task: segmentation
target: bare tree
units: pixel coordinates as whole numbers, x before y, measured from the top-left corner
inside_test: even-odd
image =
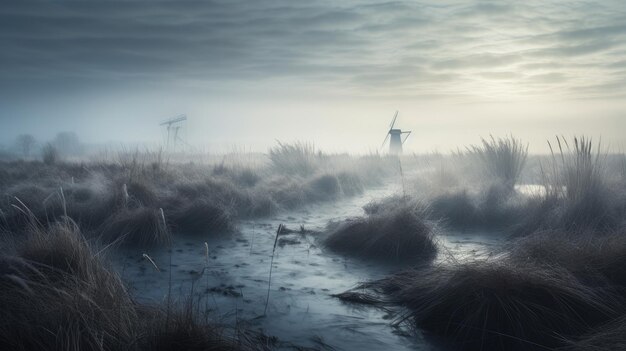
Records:
[[[30,154],[34,147],[36,143],[36,141],[35,137],[29,134],[20,134],[16,139],[16,143],[15,141],[16,146],[21,152],[25,158],[29,157]]]

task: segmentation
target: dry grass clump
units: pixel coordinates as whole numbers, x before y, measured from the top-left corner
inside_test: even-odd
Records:
[[[521,265],[530,264],[546,264],[559,266],[565,268],[590,285],[609,285],[621,288],[626,288],[626,271],[622,268],[626,266],[626,236],[622,231],[603,235],[597,235],[592,232],[574,232],[558,230],[548,230],[534,233],[528,236],[520,238],[510,243],[506,253],[507,257]]]
[[[161,307],[140,307],[143,325],[143,332],[138,341],[139,349],[149,351],[176,351],[180,350],[199,351],[215,350],[242,351],[268,351],[274,349],[275,339],[269,338],[259,333],[241,328],[235,330],[208,323],[199,319],[195,309],[198,308],[190,301],[181,304],[177,304],[169,311]]]
[[[174,198],[170,199],[167,207],[174,213],[180,212],[179,208],[184,207],[188,207],[188,203],[196,202],[205,203],[211,203],[216,206],[224,208],[234,217],[254,217],[271,215],[277,207],[272,198],[271,194],[256,188],[245,188],[239,187],[232,182],[224,179],[216,179],[208,178],[201,181],[182,183],[176,186]]]
[[[479,159],[483,165],[485,171],[508,189],[512,191],[520,175],[526,161],[528,153],[528,146],[524,146],[521,140],[510,137],[495,139],[492,135],[490,140],[482,139],[482,145],[469,147],[468,151]]]
[[[108,188],[103,184],[85,182],[78,184],[68,184],[53,190],[44,202],[46,214],[45,218],[47,222],[53,222],[66,216],[70,217],[84,229],[93,229],[97,227],[114,212],[116,207],[114,196],[110,193]]]
[[[363,206],[364,212],[368,215],[374,215],[386,212],[399,207],[406,205],[409,199],[403,196],[399,195],[393,195],[381,199],[373,200]]]
[[[48,231],[34,227],[27,240],[17,245],[17,256],[2,255],[0,274],[0,308],[4,312],[0,326],[0,349],[45,350],[116,350],[132,344],[136,336],[134,327],[137,317],[132,301],[118,276],[105,268],[98,258],[94,256],[82,235],[71,221],[55,225]]]
[[[13,186],[5,192],[0,209],[0,226],[9,231],[19,233],[23,232],[31,222],[33,217],[43,220],[46,218],[46,210],[43,202],[49,194],[48,190],[44,187],[28,183]]]
[[[261,175],[255,170],[251,168],[247,167],[239,167],[227,166],[222,162],[214,167],[212,173],[215,176],[230,180],[241,186],[248,187],[253,187],[261,181],[262,179]]]
[[[288,178],[278,177],[268,182],[266,187],[271,197],[277,204],[283,208],[291,208],[303,206],[307,203],[307,197],[305,188],[304,188],[302,180],[297,178]]]
[[[135,180],[126,183],[119,180],[114,183],[115,189],[116,201],[118,205],[123,206],[138,207],[142,206],[153,207],[159,207],[160,203],[159,198],[154,185],[144,180],[143,181]]]
[[[564,269],[554,266],[530,264],[521,265],[505,260],[458,264],[445,264],[402,273],[371,284],[367,287],[387,296],[382,301],[405,306],[408,312],[402,319],[411,322],[417,327],[451,341],[456,347],[465,350],[544,350],[561,346],[564,337],[578,335],[585,332],[590,328],[615,318],[621,306],[621,301],[610,289],[586,286],[574,275]]]
[[[336,176],[339,182],[342,191],[345,196],[352,196],[362,194],[364,191],[364,187],[363,182],[359,176],[353,173],[344,171],[337,174]]]
[[[317,166],[319,155],[316,154],[314,144],[302,142],[288,143],[284,143],[277,141],[277,146],[270,148],[269,153],[269,157],[275,170],[279,173],[305,176],[313,173]]]
[[[160,209],[149,208],[145,207],[130,209],[125,208],[120,210],[107,219],[99,230],[100,238],[104,243],[112,243],[130,246],[149,247],[169,243],[170,236],[163,213]]]
[[[0,225],[13,232],[22,232],[28,229],[28,224],[34,219],[42,224],[53,223],[65,216],[69,216],[83,227],[89,229],[96,227],[114,211],[115,207],[112,195],[100,184],[88,182],[72,184],[63,184],[53,187],[42,185],[36,185],[30,182],[26,182],[13,186],[5,191],[5,196],[0,206]]]
[[[522,219],[527,210],[528,200],[520,196],[515,195],[505,188],[498,184],[493,184],[483,193],[473,194],[466,190],[438,195],[429,201],[431,218],[439,220],[452,227],[463,229],[505,229],[517,225]]]
[[[229,210],[222,205],[204,200],[205,201],[196,201],[187,203],[183,205],[178,209],[173,211],[171,215],[174,229],[179,232],[186,234],[199,234],[206,233],[213,234],[228,233],[234,231],[234,220]]]
[[[562,351],[601,351],[624,350],[626,349],[626,317],[622,317],[599,327],[598,327],[582,336],[568,340],[566,347],[562,348]]]
[[[55,224],[46,230],[36,226],[31,227],[28,237],[16,244],[15,255],[0,254],[0,307],[3,316],[0,325],[0,350],[94,350],[98,351],[129,350],[271,350],[270,339],[257,338],[246,330],[227,333],[226,329],[198,318],[196,307],[191,305],[142,306],[133,301],[118,275],[106,267],[98,254],[93,252],[74,223],[68,220]]]
[[[354,218],[335,225],[324,240],[324,245],[332,250],[365,258],[371,258],[389,262],[408,261],[418,261],[425,262],[433,259],[437,252],[437,247],[433,240],[433,224],[425,220],[425,209],[417,203],[405,202],[401,204],[379,209],[375,212],[364,217]]]
[[[308,200],[313,201],[328,201],[333,199],[337,199],[341,194],[342,190],[339,180],[336,176],[329,174],[322,174],[311,179],[306,185],[306,196]]]
[[[429,204],[431,211],[431,215],[435,218],[441,219],[445,223],[456,227],[467,228],[475,226],[481,222],[480,212],[474,198],[471,197],[466,190],[456,192],[443,194],[434,198]]]
[[[545,169],[543,175],[546,188],[548,192],[547,198],[554,198],[558,200],[559,206],[552,212],[558,220],[557,225],[565,228],[578,230],[584,227],[602,229],[608,229],[616,226],[623,215],[616,214],[615,196],[607,185],[606,178],[604,157],[600,150],[600,144],[593,150],[592,139],[582,138],[574,138],[573,147],[563,138],[557,138],[558,151],[549,143],[552,155],[551,169]]]

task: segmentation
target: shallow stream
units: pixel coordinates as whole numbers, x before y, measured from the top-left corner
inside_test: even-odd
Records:
[[[291,229],[298,230],[302,224],[306,230],[323,231],[329,221],[337,221],[363,214],[362,206],[371,201],[399,192],[400,186],[399,182],[367,190],[364,194],[330,203],[322,203],[295,210],[283,212],[273,218],[240,222],[238,228],[240,233],[231,239],[218,239],[176,236],[172,245],[170,278],[170,256],[167,249],[154,250],[146,252],[159,268],[160,272],[136,250],[122,249],[115,255],[114,261],[139,302],[158,303],[165,299],[171,286],[172,295],[183,299],[189,296],[192,289],[201,311],[210,310],[211,318],[232,324],[242,322],[254,329],[262,329],[266,334],[278,337],[282,342],[315,347],[326,344],[337,350],[431,350],[435,348],[420,336],[392,325],[392,320],[386,312],[373,308],[344,303],[330,295],[348,290],[363,281],[381,278],[404,267],[384,267],[377,263],[348,258],[324,249],[318,245],[316,234],[299,234],[281,235],[274,257],[269,300],[266,313],[263,318],[267,297],[270,263],[277,227],[282,223]],[[493,234],[448,232],[436,236],[441,249],[437,261],[446,260],[450,255],[459,260],[485,257],[502,243],[503,238]],[[207,260],[205,241],[209,254]]]

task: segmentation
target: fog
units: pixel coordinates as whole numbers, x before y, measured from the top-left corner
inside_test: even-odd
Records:
[[[193,148],[221,152],[237,148],[263,152],[277,140],[314,142],[318,148],[332,152],[377,152],[395,111],[399,111],[398,127],[413,132],[404,149],[409,152],[449,151],[477,141],[482,137],[512,134],[529,143],[531,152],[547,152],[546,139],[559,135],[589,135],[614,148],[623,148],[626,71],[624,57],[626,38],[626,6],[620,1],[588,2],[584,1],[524,2],[509,1],[464,3],[447,1],[393,2],[336,2],[295,3],[287,1],[255,2],[221,1],[206,3],[199,2],[9,3],[0,8],[0,124],[0,144],[11,146],[17,134],[30,133],[42,142],[62,131],[75,131],[85,143],[105,145],[137,144],[155,146],[163,142],[164,129],[158,123],[183,112],[189,117],[184,137]]]
[[[626,0],[548,0],[361,0],[55,1],[7,0],[0,7],[0,312],[0,350],[260,350],[448,350],[575,351],[624,350],[626,337]]]

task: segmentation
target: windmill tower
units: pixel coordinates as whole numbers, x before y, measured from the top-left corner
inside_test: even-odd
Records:
[[[183,128],[188,117],[184,114],[177,116],[163,121],[160,125],[166,127],[166,150],[171,151],[176,151],[177,144],[187,144],[183,138],[180,132]]]
[[[398,155],[402,153],[403,145],[406,141],[410,135],[411,131],[403,131],[400,129],[393,129],[398,115],[398,111],[397,110],[391,122],[389,131],[388,131],[381,147],[383,148],[389,137],[389,154]],[[407,134],[406,135],[403,140],[403,134]]]

